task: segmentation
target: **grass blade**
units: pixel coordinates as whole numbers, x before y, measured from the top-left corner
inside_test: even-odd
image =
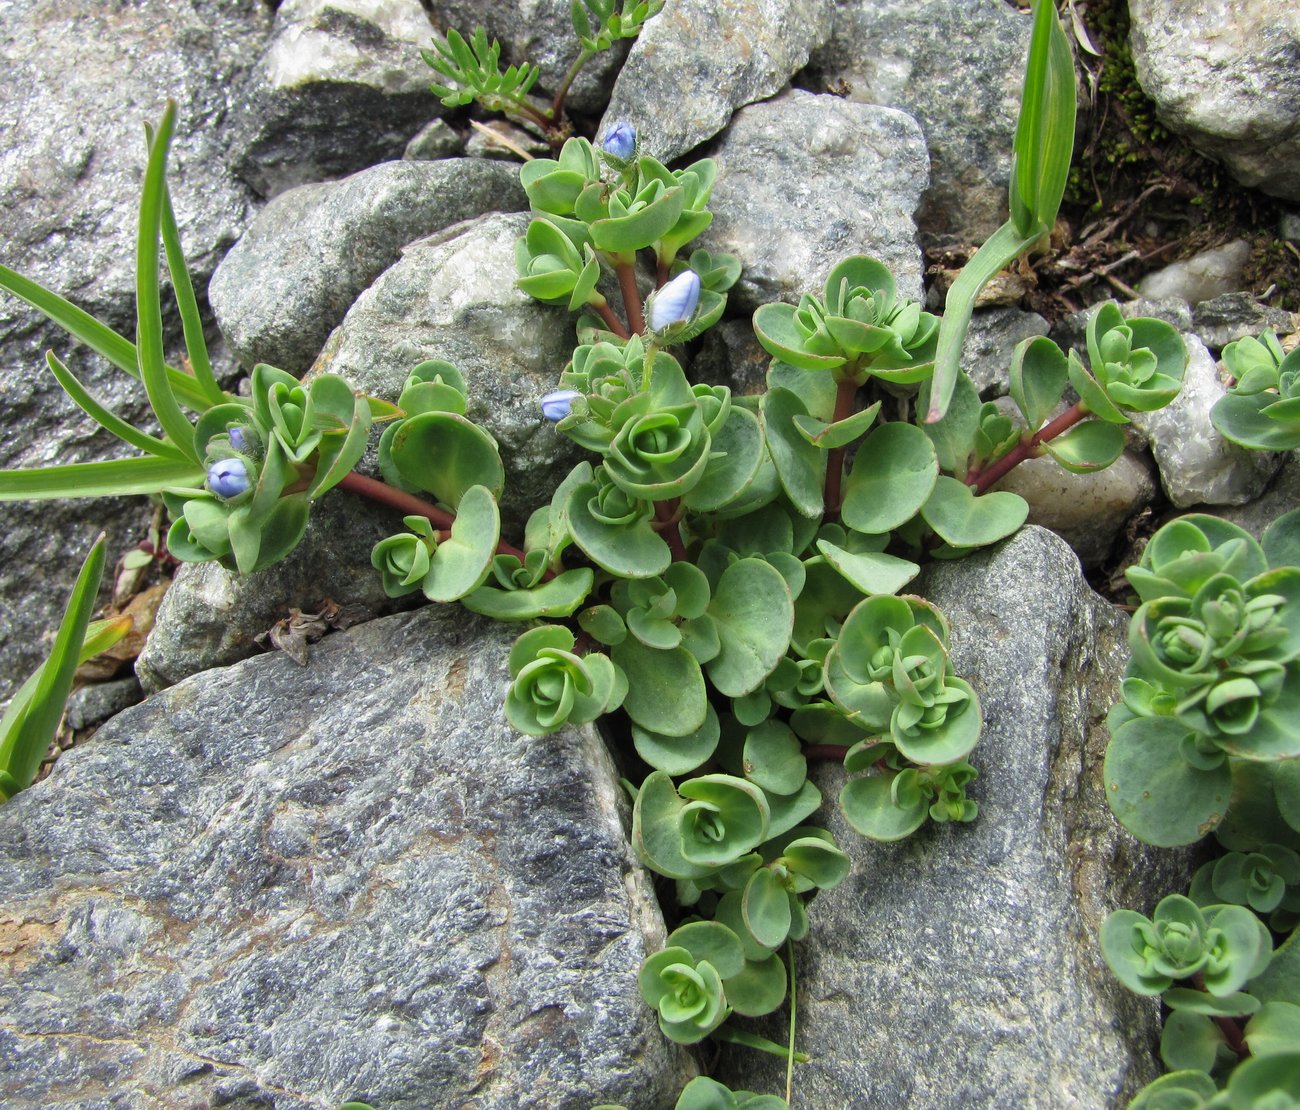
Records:
[[[226,399],[224,393],[214,377],[203,331],[202,319],[194,292],[167,186],[164,180],[162,200],[161,233],[175,298],[180,312],[188,359],[194,378],[206,397],[208,406],[223,403]]]
[[[140,376],[134,343],[64,298],[4,266],[0,266],[0,287],[34,308],[75,338],[138,380]],[[175,368],[167,367],[167,373],[175,396],[191,409],[201,410],[210,406],[211,402],[192,377]]]
[[[171,444],[138,429],[108,409],[89,392],[84,386],[50,350],[46,355],[47,364],[59,383],[77,405],[102,426],[118,438],[138,449],[155,456],[188,461],[184,455]]]
[[[105,536],[101,533],[82,566],[52,647],[26,708],[10,733],[0,740],[0,770],[5,776],[0,783],[0,793],[10,798],[15,784],[19,790],[30,785],[56,731],[65,706],[96,601],[106,558]]]
[[[188,458],[198,461],[192,426],[180,407],[171,389],[164,358],[161,310],[159,291],[159,248],[167,151],[174,130],[176,105],[169,100],[151,146],[141,194],[137,242],[137,270],[136,277],[137,323],[136,345],[140,371],[151,405],[165,434]]]
[[[23,470],[0,471],[0,501],[133,495],[158,493],[169,487],[201,488],[206,477],[204,468],[187,460],[146,456],[111,461],[73,464]]]

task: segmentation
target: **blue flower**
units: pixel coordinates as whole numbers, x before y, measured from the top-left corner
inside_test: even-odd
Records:
[[[242,452],[246,452],[249,448],[248,437],[244,428],[237,426],[229,429],[228,435],[231,446],[236,450]]]
[[[207,474],[207,482],[209,489],[219,497],[226,499],[237,497],[248,490],[250,486],[249,474],[245,463],[238,459],[222,459],[210,465]]]
[[[673,325],[688,321],[694,313],[699,299],[701,284],[698,275],[692,270],[686,270],[666,284],[655,293],[650,314],[650,328],[654,331],[661,331]]]
[[[617,121],[607,133],[603,143],[603,148],[606,153],[621,161],[628,161],[634,157],[636,149],[636,131],[634,126],[626,121]]]
[[[542,416],[549,422],[557,423],[570,415],[572,402],[583,394],[574,390],[567,389],[550,392],[541,399]]]

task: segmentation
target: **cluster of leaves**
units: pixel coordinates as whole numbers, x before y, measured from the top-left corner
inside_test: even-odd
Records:
[[[571,25],[579,44],[579,53],[560,82],[551,103],[543,103],[529,95],[540,76],[538,67],[526,61],[500,69],[501,48],[496,39],[489,43],[486,32],[480,25],[468,39],[451,27],[444,36],[433,35],[433,49],[420,51],[424,61],[438,74],[430,87],[446,107],[460,107],[476,102],[486,109],[541,128],[549,136],[562,136],[567,127],[564,117],[564,100],[575,77],[592,58],[621,40],[636,38],[646,21],[661,9],[665,0],[622,0],[621,8],[618,0],[570,0]]]
[[[1300,352],[1300,347],[1285,356],[1276,335],[1270,332],[1256,338],[1248,336],[1227,345],[1222,352],[1222,359],[1235,382],[1211,410],[1211,419],[1216,429],[1228,440],[1241,446],[1259,450],[1288,451],[1300,447]]]
[[[1108,800],[1120,823],[1145,842],[1162,847],[1194,843],[1212,831],[1220,853],[1197,869],[1188,894],[1163,898],[1150,919],[1128,909],[1113,912],[1102,927],[1102,953],[1119,979],[1136,993],[1161,996],[1167,1010],[1160,1055],[1172,1072],[1144,1089],[1131,1106],[1183,1108],[1288,1105],[1300,1095],[1300,943],[1296,938],[1300,915],[1300,509],[1274,520],[1259,542],[1239,527],[1211,516],[1189,515],[1161,527],[1127,575],[1141,602],[1130,623],[1131,657],[1118,703],[1107,718],[1112,735],[1104,766]],[[1230,343],[1222,357],[1238,383],[1213,409],[1214,424],[1228,439],[1259,450],[1291,447],[1284,396],[1294,375],[1273,335]]]

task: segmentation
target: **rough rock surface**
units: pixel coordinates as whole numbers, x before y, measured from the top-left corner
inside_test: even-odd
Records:
[[[1123,618],[1083,583],[1076,558],[1061,540],[1031,526],[996,549],[929,571],[919,590],[951,619],[954,666],[978,689],[985,717],[984,734],[971,759],[981,773],[971,792],[981,807],[974,824],[928,828],[898,844],[872,844],[855,835],[835,809],[829,827],[856,864],[848,880],[812,903],[809,940],[798,948],[799,1040],[815,1057],[795,1072],[799,1103],[817,1107],[914,1106],[940,1110],[989,1110],[1010,1106],[1066,1108],[1114,1106],[1160,1072],[1150,1053],[1158,1023],[1157,1007],[1128,993],[1105,969],[1095,938],[1107,910],[1125,904],[1148,912],[1158,898],[1187,880],[1183,857],[1146,849],[1121,830],[1105,804],[1100,769],[1107,734],[1101,719],[1115,696],[1126,656]],[[762,1091],[783,1089],[785,1064],[760,1053],[728,1054],[731,1085]],[[844,776],[835,770],[820,785],[833,798]]]
[[[1029,19],[1004,0],[838,0],[830,41],[813,55],[810,68],[819,75],[821,88],[845,92],[851,100],[901,109],[917,119],[925,133],[931,158],[930,184],[917,220],[926,239],[980,244],[1004,220],[1012,147],[1030,28]]]
[[[469,416],[493,434],[500,445],[507,478],[502,510],[507,528],[524,525],[531,509],[549,500],[557,483],[582,455],[540,417],[539,398],[554,387],[575,346],[572,317],[560,307],[542,305],[514,286],[514,242],[528,227],[523,213],[484,216],[408,245],[401,257],[357,301],[321,352],[313,369],[341,374],[363,392],[395,400],[409,371],[421,360],[437,358],[453,362],[465,376],[469,389]]]
[[[1281,308],[1259,304],[1249,293],[1234,292],[1195,305],[1191,329],[1210,350],[1219,351],[1228,343],[1246,336],[1258,336],[1262,331],[1271,330],[1282,337],[1300,329],[1300,313],[1289,312]]]
[[[1130,42],[1137,79],[1144,92],[1154,101],[1162,122],[1204,152],[1222,160],[1241,183],[1289,200],[1300,200],[1300,10],[1295,5],[1197,0],[1130,0]]]
[[[1292,451],[1284,455],[1281,468],[1267,490],[1255,500],[1243,506],[1231,507],[1206,506],[1206,511],[1234,522],[1258,538],[1273,520],[1286,513],[1300,508],[1300,452]]]
[[[1144,276],[1137,287],[1143,296],[1155,299],[1177,297],[1191,304],[1195,304],[1233,293],[1241,288],[1242,272],[1252,253],[1251,244],[1242,238],[1219,247],[1199,253],[1191,258],[1173,263]]]
[[[1011,307],[997,307],[977,311],[973,314],[962,354],[962,366],[984,399],[1007,394],[1009,387],[1009,369],[1016,346],[1025,339],[1047,335],[1050,329],[1047,321],[1040,315]]]
[[[429,45],[433,29],[419,0],[283,0],[276,10],[274,32],[262,56],[238,92],[237,128],[231,142],[231,156],[240,175],[262,195],[272,195],[299,184],[346,174],[380,161],[400,158],[411,135],[442,109],[429,87],[432,73],[418,52]]]
[[[470,158],[428,162],[386,162],[339,181],[304,185],[278,195],[265,207],[216,270],[208,290],[213,310],[230,347],[246,369],[262,361],[299,376],[309,368],[333,328],[339,323],[358,295],[398,257],[404,244],[490,210],[521,210],[528,205],[515,168]]]
[[[541,72],[534,91],[549,100],[580,50],[572,25],[570,0],[494,0],[488,5],[479,0],[422,0],[442,34],[453,27],[468,39],[478,25],[484,27],[490,39],[502,43],[502,67],[527,61],[538,66]],[[566,97],[567,111],[598,114],[608,102],[610,86],[631,44],[623,41],[602,52],[586,64]]]
[[[1110,467],[1092,474],[1076,474],[1065,470],[1049,457],[1028,460],[1015,467],[995,488],[1019,494],[1030,504],[1029,522],[1053,530],[1071,546],[1085,566],[1098,566],[1110,556],[1116,539],[1128,520],[1154,501],[1160,485],[1149,455],[1125,451]]]
[[[1280,464],[1280,455],[1249,450],[1230,443],[1212,426],[1210,410],[1224,392],[1214,359],[1196,336],[1184,335],[1189,358],[1182,390],[1169,406],[1151,413],[1132,413],[1132,422],[1146,436],[1160,471],[1161,481],[1170,502],[1182,509],[1196,504],[1229,505],[1242,504],[1261,494]]]
[[[170,187],[182,237],[199,289],[249,219],[249,193],[224,164],[228,89],[261,46],[271,19],[259,0],[141,0],[124,6],[81,0],[0,0],[0,263],[52,289],[130,336],[134,329],[134,242],[140,179],[145,159],[142,124],[158,119],[169,96],[177,101],[177,128],[170,161]],[[0,504],[0,700],[13,690],[43,654],[42,635],[57,623],[82,558],[99,529],[107,529],[113,557],[145,535],[149,510],[138,498],[90,501]],[[94,425],[67,399],[46,367],[44,352],[52,348],[97,396],[130,420],[148,413],[143,392],[123,374],[68,340],[62,331],[7,293],[0,293],[0,466],[10,468],[120,457],[125,451],[113,437],[93,434]]]
[[[732,306],[749,311],[773,299],[796,301],[805,290],[819,293],[832,265],[847,255],[861,253],[875,256],[893,270],[900,294],[918,300],[921,295],[921,260],[911,219],[927,180],[925,142],[914,120],[901,112],[860,105],[833,97],[794,90],[737,112],[724,136],[708,151],[720,164],[710,206],[715,220],[696,243],[710,250],[732,253],[742,260],[742,276],[729,294]]]
[[[249,661],[196,678],[114,718],[91,742],[64,755],[51,778],[0,808],[0,1011],[0,1103],[17,1108],[242,1106],[294,1110],[331,1110],[350,1097],[392,1110],[461,1106],[582,1110],[603,1101],[646,1110],[670,1104],[692,1067],[660,1034],[634,983],[645,950],[663,942],[658,909],[624,835],[625,808],[602,742],[590,727],[532,740],[508,727],[500,710],[509,633],[448,610],[428,608],[328,637],[306,669],[281,656]]]
[[[812,50],[825,41],[831,29],[831,0],[730,0],[725,5],[708,0],[668,0],[663,10],[647,26],[634,45],[616,83],[599,133],[603,135],[616,121],[627,120],[637,127],[643,151],[667,163],[719,133],[736,109],[777,93],[808,60]]]

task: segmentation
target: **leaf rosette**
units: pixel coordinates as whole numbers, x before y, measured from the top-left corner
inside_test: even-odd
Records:
[[[1300,355],[1294,349],[1273,368],[1267,367],[1267,359],[1281,350],[1273,339],[1273,345],[1251,360],[1237,384],[1216,403],[1211,412],[1211,420],[1217,430],[1231,442],[1251,449],[1281,451],[1292,450],[1300,446]]]
[[[1087,343],[1091,372],[1086,371],[1075,355],[1069,359],[1067,370],[1070,381],[1086,407],[1104,421],[1115,423],[1129,422],[1122,410],[1146,412],[1162,408],[1176,397],[1181,388],[1187,360],[1185,344],[1177,331],[1165,322],[1148,318],[1125,319],[1113,301],[1099,307],[1087,324]]]
[[[531,630],[520,636],[511,650],[508,661],[512,683],[506,698],[505,709],[510,723],[520,731],[533,736],[547,735],[568,724],[584,724],[618,707],[626,693],[627,682],[621,671],[603,654],[593,653],[580,657],[574,653],[575,640],[572,633],[559,625],[545,625]]]

